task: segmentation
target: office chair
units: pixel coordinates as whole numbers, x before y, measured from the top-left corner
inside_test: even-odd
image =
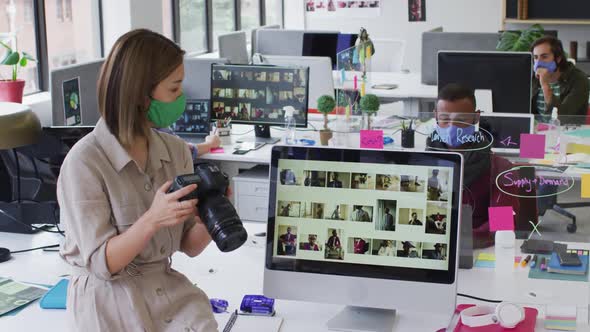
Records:
[[[235,32],[224,34],[218,36],[219,52],[219,57],[228,59],[231,64],[249,64],[250,61],[247,49],[246,35],[246,31],[239,31]]]

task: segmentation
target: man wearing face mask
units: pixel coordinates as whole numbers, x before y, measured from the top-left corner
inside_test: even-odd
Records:
[[[478,247],[484,247],[491,244],[491,239],[488,224],[488,211],[490,196],[491,145],[488,137],[477,129],[480,114],[476,107],[476,100],[472,89],[456,84],[449,84],[441,89],[439,93],[435,112],[436,126],[434,131],[429,136],[426,143],[428,150],[458,152],[462,154],[464,167],[463,174],[463,188],[469,188],[463,191],[463,203],[472,205],[473,209],[472,219],[473,223],[474,245]]]
[[[550,36],[546,36],[539,39],[534,42],[531,47],[531,51],[534,56],[534,68],[532,98],[532,109],[534,113],[541,115],[543,120],[549,120],[553,107],[557,107],[559,116],[567,115],[571,116],[576,115],[582,116],[587,114],[589,93],[589,85],[587,75],[576,67],[566,59],[562,44],[558,39]],[[561,118],[562,122],[576,122],[575,119]]]

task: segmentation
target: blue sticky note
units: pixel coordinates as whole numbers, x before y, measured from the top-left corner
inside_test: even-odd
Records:
[[[495,268],[495,261],[481,260],[477,260],[475,263],[475,267],[478,268]]]

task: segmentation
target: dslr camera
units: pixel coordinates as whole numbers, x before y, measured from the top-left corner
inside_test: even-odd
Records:
[[[168,192],[173,192],[192,184],[197,184],[197,189],[189,194],[180,199],[181,201],[193,199],[199,199],[198,207],[199,213],[201,218],[206,226],[209,233],[219,249],[223,252],[230,252],[240,247],[247,239],[248,235],[234,207],[225,195],[229,182],[228,176],[224,173],[215,165],[207,163],[200,163],[195,165],[195,170],[194,174],[181,175],[176,177]]]

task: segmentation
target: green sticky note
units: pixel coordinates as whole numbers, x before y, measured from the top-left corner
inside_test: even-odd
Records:
[[[568,132],[565,134],[569,136],[582,137],[586,138],[590,137],[590,129],[580,129],[569,132]]]

